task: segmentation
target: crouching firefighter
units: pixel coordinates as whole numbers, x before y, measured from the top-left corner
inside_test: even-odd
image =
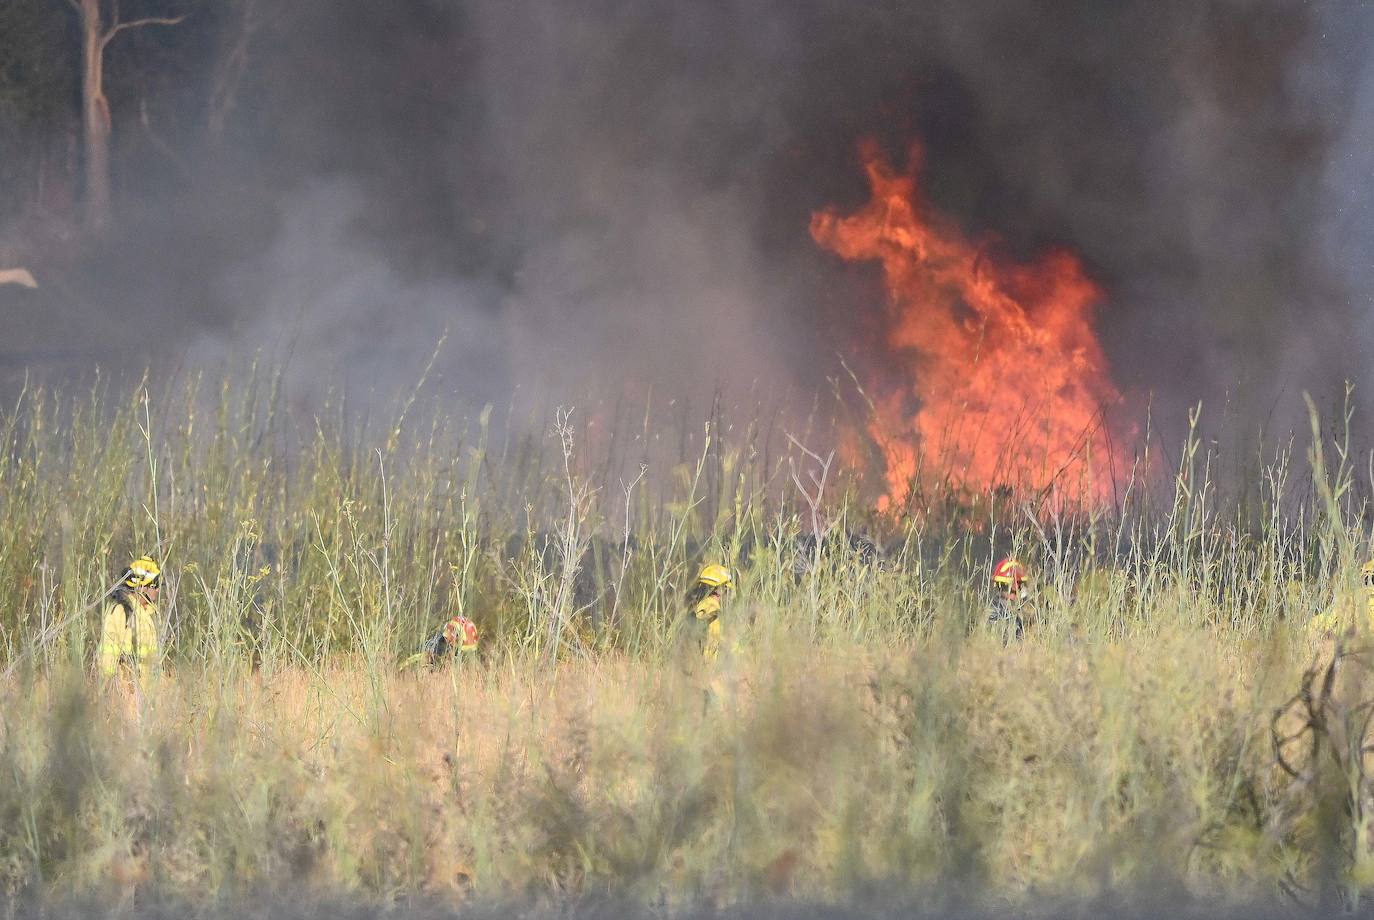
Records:
[[[138,680],[148,675],[156,662],[159,644],[157,600],[160,592],[161,574],[159,564],[147,555],[132,561],[104,608],[98,658],[100,673],[107,678],[118,674]]]
[[[995,565],[992,574],[993,596],[988,615],[988,623],[1000,632],[1005,640],[1020,639],[1032,618],[1029,600],[1028,573],[1024,564],[1013,558],[1004,558]]]
[[[1355,598],[1343,604],[1338,597],[1332,603],[1324,612],[1313,617],[1308,624],[1309,631],[1321,635],[1331,636],[1353,630],[1360,632],[1367,631],[1374,632],[1374,560],[1365,562],[1359,573],[1363,588],[1362,605]],[[1365,615],[1362,623],[1359,617],[1362,608]]]
[[[479,644],[479,636],[476,623],[461,615],[453,615],[436,633],[424,641],[419,652],[403,663],[404,668],[422,663],[434,667],[460,656],[465,657],[476,654]]]

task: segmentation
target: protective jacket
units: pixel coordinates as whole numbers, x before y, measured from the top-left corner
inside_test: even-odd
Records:
[[[1010,598],[999,595],[993,599],[988,611],[988,623],[1002,635],[1004,641],[1018,640],[1022,638],[1028,625],[1033,618],[1031,607],[1025,598]]]
[[[1334,603],[1324,612],[1313,617],[1309,622],[1309,630],[1318,633],[1333,633],[1344,629],[1349,623],[1347,611],[1359,608],[1356,602],[1345,605]],[[1366,618],[1362,628],[1374,631],[1374,592],[1367,592],[1364,606]]]
[[[703,598],[692,610],[699,629],[705,630],[701,642],[703,660],[713,662],[719,657],[723,640],[723,629],[720,617],[722,606],[719,594],[712,593]]]
[[[98,656],[100,670],[103,676],[112,676],[123,666],[135,675],[146,674],[156,661],[158,648],[157,608],[138,592],[121,590],[114,595],[104,609]]]

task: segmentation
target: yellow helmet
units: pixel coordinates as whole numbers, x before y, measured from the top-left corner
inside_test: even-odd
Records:
[[[1361,579],[1364,586],[1369,590],[1374,591],[1374,559],[1365,563],[1361,569]]]
[[[124,585],[133,588],[151,587],[160,585],[160,568],[156,561],[145,555],[133,561],[129,566],[124,578]]]
[[[732,574],[729,569],[719,564],[709,564],[702,568],[697,579],[698,585],[704,585],[714,588],[724,588],[733,586]]]

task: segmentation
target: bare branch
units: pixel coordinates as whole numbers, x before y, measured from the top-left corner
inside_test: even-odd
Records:
[[[241,12],[236,30],[226,34],[220,48],[207,104],[207,129],[212,137],[219,138],[224,132],[230,115],[236,106],[238,91],[248,65],[249,53],[256,34],[278,17],[262,12],[257,0],[239,0],[237,5]]]
[[[784,432],[789,441],[806,455],[814,460],[818,463],[824,463],[824,460],[816,453],[807,448],[788,432]]]
[[[152,126],[148,112],[146,97],[140,99],[139,109],[141,126],[152,145],[168,159],[184,177],[190,178],[191,174],[191,169],[185,161],[162,136],[158,134]]]
[[[179,24],[186,19],[186,14],[174,17],[150,17],[119,23],[107,30],[101,40],[102,50],[119,33],[127,29],[136,28],[151,25],[157,25],[170,26]]]
[[[877,409],[875,404],[863,387],[854,371],[849,366],[846,362],[842,354],[837,354],[841,365],[851,379],[857,391],[867,406],[871,414],[877,416]]]

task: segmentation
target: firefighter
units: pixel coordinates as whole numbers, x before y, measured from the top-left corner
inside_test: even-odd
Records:
[[[688,605],[692,615],[691,622],[700,647],[702,659],[709,663],[718,659],[723,644],[723,625],[720,618],[726,593],[734,586],[732,575],[729,569],[719,564],[709,564],[700,569],[695,586],[688,594]]]
[[[405,662],[404,667],[422,662],[432,667],[457,657],[476,654],[479,644],[478,629],[473,621],[462,615],[456,614],[443,624],[439,631],[424,642],[421,651]]]
[[[1024,564],[1014,558],[1009,557],[1001,560],[994,566],[992,575],[993,597],[987,621],[1002,631],[1007,638],[1021,638],[1030,619],[1028,572]]]
[[[158,653],[158,615],[157,602],[161,585],[161,571],[157,562],[145,554],[129,564],[119,586],[112,593],[103,613],[101,637],[98,652],[100,673],[107,678],[122,674],[137,680],[148,673],[155,663]]]
[[[1343,608],[1338,602],[1334,601],[1326,611],[1313,617],[1309,624],[1309,631],[1328,635],[1338,631],[1343,631],[1351,625],[1346,617],[1342,616]],[[1364,627],[1374,631],[1374,560],[1366,562],[1361,568],[1360,575],[1364,593],[1366,621]]]

